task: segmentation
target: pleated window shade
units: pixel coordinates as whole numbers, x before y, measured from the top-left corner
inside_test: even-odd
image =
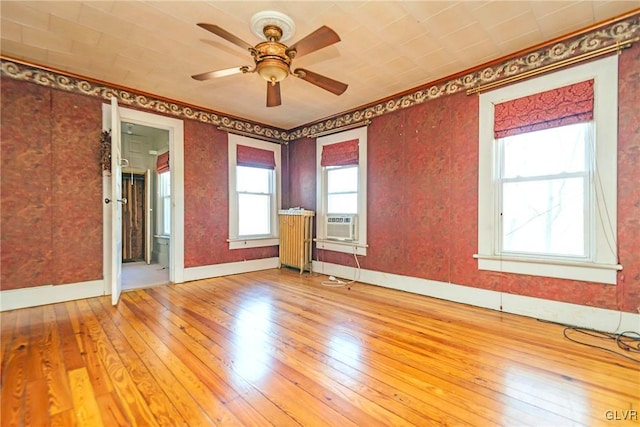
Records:
[[[594,100],[594,79],[589,80],[497,104],[494,109],[494,137],[497,139],[529,132],[593,120]]]
[[[275,160],[275,155],[273,151],[256,148],[242,145],[237,145],[237,166],[244,166],[268,169],[275,169],[276,165]]]
[[[157,156],[156,169],[157,173],[161,173],[166,172],[170,170],[169,163],[169,151],[168,151]]]
[[[335,166],[358,165],[359,161],[359,154],[358,139],[351,140],[323,146],[321,157],[321,166]]]

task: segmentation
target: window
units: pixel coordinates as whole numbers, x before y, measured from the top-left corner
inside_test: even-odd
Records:
[[[271,216],[273,193],[273,170],[253,167],[241,166],[236,166],[236,176],[238,208],[238,237],[270,236],[271,232]]]
[[[501,222],[498,245],[501,254],[529,254],[547,257],[564,257],[584,260],[590,258],[591,226],[590,203],[592,191],[592,164],[589,160],[592,152],[592,121],[506,137],[497,141],[500,163],[497,173],[497,185],[498,199],[501,204],[499,211],[501,218],[496,219]]]
[[[617,95],[617,56],[607,58],[480,95],[478,252],[477,256],[479,269],[615,284],[617,270],[616,231]],[[576,107],[574,112],[550,95],[553,91],[586,92],[587,87],[590,97],[568,96]],[[554,99],[552,109],[547,106],[535,114],[531,111],[534,97]],[[500,110],[506,105],[523,116],[504,120]]]
[[[317,247],[321,249],[366,255],[367,240],[366,171],[367,128],[364,127],[317,138],[317,180],[318,184],[316,225]],[[357,240],[344,242],[331,240],[327,240],[325,222],[327,214],[356,214]]]
[[[158,235],[167,236],[171,236],[171,184],[170,161],[170,151],[166,151],[158,155],[156,161],[157,183],[157,207],[156,226]]]
[[[234,249],[278,245],[277,214],[280,207],[280,145],[231,134],[229,134],[229,237],[230,249]]]
[[[170,171],[166,171],[158,175],[158,208],[157,227],[159,235],[170,236],[171,232],[171,202]]]
[[[327,213],[332,214],[358,214],[358,165],[355,166],[330,166],[326,167],[327,184],[326,188],[327,192],[326,196],[327,200]]]

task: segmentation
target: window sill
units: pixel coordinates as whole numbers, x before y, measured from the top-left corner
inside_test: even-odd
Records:
[[[366,256],[367,249],[368,245],[357,242],[346,242],[334,240],[320,239],[314,239],[317,249],[329,250],[337,252],[341,252],[351,254]]]
[[[228,239],[229,245],[229,250],[240,249],[251,248],[273,246],[279,246],[279,238],[275,237],[261,237],[259,238],[235,239]]]
[[[536,276],[549,277],[615,285],[617,282],[617,272],[622,270],[622,266],[618,264],[607,264],[585,263],[557,260],[526,258],[492,256],[475,254],[473,255],[478,261],[478,269]]]

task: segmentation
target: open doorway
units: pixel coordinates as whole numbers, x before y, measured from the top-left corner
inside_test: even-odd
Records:
[[[155,154],[144,151],[144,141],[137,153],[129,151],[127,155],[131,159],[125,159],[121,150],[123,133],[130,135],[126,138],[134,138],[145,129],[136,129],[135,124],[168,133],[168,153],[172,155],[168,160],[170,167],[170,194],[168,206],[170,218],[168,238],[164,238],[166,243],[164,248],[168,258],[167,267],[169,278],[165,283],[183,283],[184,277],[184,122],[179,119],[118,106],[116,98],[112,96],[110,104],[103,104],[103,131],[114,130],[110,147],[111,159],[111,170],[119,172],[115,174],[105,170],[103,174],[103,249],[104,293],[112,295],[112,304],[117,305],[122,288],[122,211],[121,207],[124,202],[121,192],[122,169],[129,167],[136,167],[136,155],[150,156]],[[134,286],[138,287],[151,285],[134,278]],[[155,183],[155,176],[148,181]],[[129,134],[129,122],[133,125]]]
[[[121,148],[122,158],[127,160],[122,168],[122,196],[128,200],[122,209],[122,290],[127,290],[156,285],[169,283],[170,271],[169,257],[170,237],[170,227],[171,217],[169,188],[167,184],[169,141],[169,131],[130,122],[122,121],[121,126]]]

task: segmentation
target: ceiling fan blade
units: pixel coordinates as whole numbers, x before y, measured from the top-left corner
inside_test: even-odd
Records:
[[[253,46],[218,26],[216,25],[204,23],[198,23],[197,25],[202,28],[214,34],[219,36],[232,43],[246,50],[252,51]]]
[[[295,55],[297,57],[310,53],[340,41],[338,34],[330,28],[326,26],[322,26],[316,30],[288,48],[287,52],[297,51]]]
[[[280,82],[273,84],[271,82],[267,82],[267,96],[266,107],[272,107],[281,105]]]
[[[240,67],[236,67],[220,70],[207,72],[202,74],[192,75],[192,78],[196,80],[202,81],[214,78],[229,76],[235,74],[248,72],[248,66],[242,66]]]
[[[333,93],[337,95],[341,95],[348,87],[348,85],[338,81],[316,73],[303,69],[297,69],[292,73],[296,76],[308,82],[324,89]]]

